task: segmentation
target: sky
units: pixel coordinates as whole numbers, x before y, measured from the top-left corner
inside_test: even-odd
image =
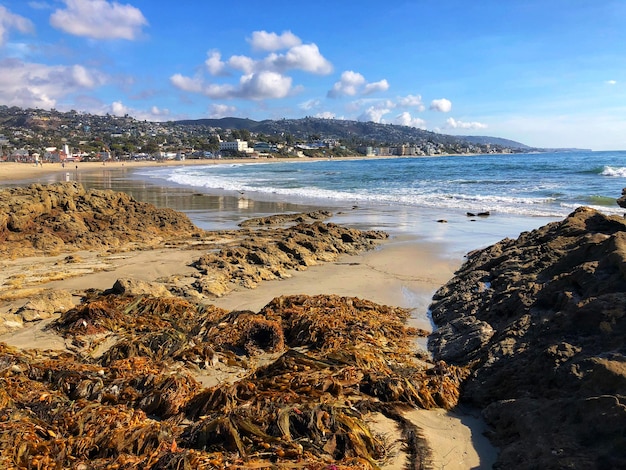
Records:
[[[314,2],[275,0],[200,1],[185,0],[0,0],[0,105],[129,116],[148,121],[233,117],[255,120],[312,117],[354,120],[406,125],[450,135],[487,135],[514,140],[537,148],[571,147],[607,150],[626,149],[626,0],[386,0],[318,0]]]

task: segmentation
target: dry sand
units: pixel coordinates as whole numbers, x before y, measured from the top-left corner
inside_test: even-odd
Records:
[[[304,272],[296,272],[288,279],[261,283],[256,289],[240,289],[214,301],[214,305],[231,310],[250,310],[257,311],[277,296],[293,294],[332,294],[361,297],[378,303],[415,309],[413,321],[420,328],[431,329],[426,313],[429,301],[434,291],[450,279],[462,260],[443,258],[441,245],[413,240],[393,239],[383,244],[379,249],[356,256],[344,256],[335,262],[311,267]],[[174,274],[185,274],[190,272],[189,262],[199,257],[201,252],[195,250],[166,249],[100,256],[96,253],[80,253],[83,262],[74,267],[79,275],[38,285],[39,289],[62,289],[79,291],[88,288],[108,289],[118,278],[127,277],[150,281]],[[449,413],[442,410],[414,410],[406,416],[421,428],[431,448],[433,468],[459,469],[490,468],[495,461],[497,452],[483,435],[484,424],[468,412]],[[61,339],[43,331],[40,324],[2,337],[0,341],[20,347],[57,348],[66,347]],[[39,271],[44,272],[58,269],[54,259],[43,258],[0,261],[0,286],[15,272]],[[0,182],[32,178],[42,171],[67,171],[59,166],[38,168],[26,164],[0,163]],[[393,439],[399,439],[399,435],[392,422],[381,419],[377,426]],[[403,455],[400,451],[396,460],[384,468],[404,468]],[[101,164],[82,163],[80,172],[100,168]],[[155,162],[140,162],[132,165],[155,165]],[[198,164],[198,160],[171,164]],[[423,343],[416,347],[426,347]]]
[[[52,173],[81,173],[98,171],[104,169],[154,167],[203,165],[230,164],[255,163],[273,163],[293,161],[310,161],[321,160],[318,158],[301,157],[303,158],[261,158],[233,159],[229,158],[217,159],[197,159],[157,161],[115,161],[103,163],[99,162],[78,162],[66,163],[63,167],[62,163],[43,163],[43,165],[36,165],[32,163],[0,162],[0,183],[33,179]],[[345,157],[350,160],[369,158],[392,158],[390,157]]]

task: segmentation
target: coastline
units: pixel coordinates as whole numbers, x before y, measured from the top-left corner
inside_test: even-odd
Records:
[[[449,280],[462,261],[462,257],[449,257],[443,243],[420,240],[410,237],[394,237],[376,250],[353,256],[343,256],[336,262],[322,264],[297,273],[288,279],[262,282],[256,289],[240,289],[214,301],[214,305],[230,310],[258,310],[277,296],[287,294],[334,294],[364,298],[378,303],[415,309],[414,326],[431,329],[426,313],[430,299],[435,290]],[[434,464],[460,469],[479,466],[495,460],[496,451],[481,434],[480,425],[475,423],[470,427],[463,424],[466,419],[447,413],[419,410],[415,415],[424,415],[419,420],[430,445]],[[110,288],[115,280],[122,277],[132,277],[150,282],[166,274],[183,273],[191,260],[200,254],[196,251],[184,251],[177,248],[153,252],[132,252],[99,260],[108,265],[89,273],[43,284],[41,288],[79,290],[95,287],[101,289]],[[55,347],[54,338],[44,337],[39,329],[0,337],[0,341],[22,347]],[[25,164],[3,164],[0,169],[11,169],[3,165],[23,165],[8,177],[5,171],[1,172],[0,182],[28,180],[32,181],[42,175],[67,171],[63,167],[43,168]],[[104,164],[108,170],[150,166],[187,165],[199,164],[197,161],[163,163],[141,162],[131,165]],[[101,171],[103,164],[81,164],[78,171],[87,173]],[[44,260],[16,260],[18,270],[20,262],[30,265],[40,264]],[[3,271],[6,277],[11,271],[10,263],[4,262]],[[256,163],[249,160],[238,161],[226,160],[219,163]],[[476,438],[480,441],[478,445],[471,444]],[[441,429],[445,429],[445,437],[441,437]],[[64,347],[63,343],[56,343],[56,347]],[[480,448],[480,455],[475,447]]]
[[[14,182],[23,180],[30,181],[51,174],[57,174],[68,173],[72,174],[99,171],[103,169],[109,170],[122,169],[186,166],[204,165],[241,164],[294,162],[327,160],[327,159],[304,157],[291,157],[289,158],[234,158],[212,159],[197,159],[154,161],[113,161],[104,163],[100,162],[76,162],[68,163],[64,166],[60,163],[44,163],[38,166],[32,163],[0,162],[0,183]],[[378,159],[401,158],[396,156],[364,157],[341,157],[342,160]]]

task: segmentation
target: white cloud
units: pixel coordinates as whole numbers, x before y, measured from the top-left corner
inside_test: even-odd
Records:
[[[438,99],[432,100],[430,107],[431,110],[447,113],[447,112],[451,111],[452,105],[452,103],[448,100],[444,98],[442,99]]]
[[[209,51],[204,64],[208,73],[214,76],[236,76],[235,71],[240,72],[239,82],[220,83],[208,82],[201,73],[192,78],[178,73],[170,76],[170,82],[177,88],[186,92],[202,94],[213,99],[246,99],[257,100],[282,98],[300,91],[302,86],[292,86],[292,78],[285,73],[289,70],[299,70],[315,74],[324,74],[332,72],[332,64],[323,57],[315,44],[301,44],[301,40],[288,31],[280,35],[263,31],[254,33],[250,41],[255,48],[264,50],[290,47],[285,54],[271,53],[260,61],[244,55],[234,55],[224,62],[219,51],[213,50]]]
[[[171,75],[170,80],[174,86],[184,91],[196,93],[201,93],[203,90],[203,84],[201,79],[195,78],[186,77],[180,74],[176,74],[172,76]]]
[[[321,101],[317,99],[311,99],[299,104],[299,108],[306,111],[317,108],[321,105]]]
[[[241,55],[233,55],[228,61],[228,65],[233,68],[241,71],[247,74],[251,74],[254,70],[256,65],[256,61],[249,57]]]
[[[334,113],[327,111],[325,112],[318,113],[314,116],[317,118],[326,119],[335,119],[336,117],[335,113]]]
[[[331,73],[333,69],[332,64],[320,54],[318,47],[314,44],[306,44],[292,47],[284,54],[270,54],[263,62],[264,67],[271,68],[280,71],[284,71],[292,69],[302,70],[308,72],[321,75],[325,75]]]
[[[169,109],[161,109],[156,106],[152,106],[150,110],[150,114],[153,116],[169,116],[170,112]]]
[[[6,59],[0,62],[0,102],[7,105],[28,108],[41,108],[48,109],[56,106],[58,101],[73,93],[91,89],[103,84],[106,80],[103,75],[89,70],[80,65],[70,66],[51,66],[34,63],[28,63],[15,59]]]
[[[139,110],[124,105],[122,101],[115,101],[110,105],[101,106],[98,111],[91,111],[95,114],[104,114],[108,113],[117,116],[122,116],[129,115],[139,120],[156,121],[162,121],[166,120],[170,113],[168,109],[161,109],[156,106],[152,106],[149,111]]]
[[[426,122],[422,119],[416,117],[412,117],[409,112],[404,112],[396,116],[393,123],[399,125],[413,127],[421,129],[426,129]]]
[[[217,119],[229,116],[235,115],[237,110],[236,107],[223,104],[212,104],[209,108],[209,116],[212,118]]]
[[[385,122],[382,119],[385,114],[388,114],[391,110],[383,107],[371,106],[358,117],[358,121],[363,121],[367,122],[369,121],[377,123]]]
[[[180,74],[176,74],[170,77],[170,82],[177,88],[184,91],[195,93],[200,93],[213,99],[232,99],[236,98],[256,100],[283,98],[289,94],[291,90],[292,80],[291,78],[275,72],[263,71],[258,73],[254,73],[242,76],[237,87],[229,84],[213,84],[215,83],[204,84],[200,78],[194,78],[186,77]]]
[[[140,34],[142,27],[149,23],[138,8],[128,4],[123,5],[116,2],[111,3],[105,0],[65,0],[66,9],[58,9],[51,15],[50,20],[51,25],[70,34],[97,39],[120,39],[133,40]]]
[[[98,83],[98,81],[94,74],[92,73],[83,66],[79,65],[73,65],[71,69],[72,76],[76,85],[85,88],[91,88],[95,87]]]
[[[210,74],[215,76],[218,75],[223,75],[226,65],[225,63],[221,61],[221,55],[219,51],[210,51],[207,53],[208,57],[205,61],[205,65]]]
[[[14,29],[24,33],[30,33],[34,31],[34,27],[31,21],[24,17],[12,13],[5,7],[0,5],[0,47],[5,44],[9,31]]]
[[[446,123],[448,128],[459,129],[484,129],[488,127],[487,125],[482,123],[476,122],[468,122],[458,121],[452,118],[447,118]]]
[[[405,97],[398,98],[397,105],[401,107],[408,107],[417,108],[418,111],[423,111],[425,108],[422,101],[422,97],[419,95],[408,95]]]
[[[327,94],[328,97],[333,98],[337,98],[343,96],[354,96],[358,94],[368,95],[380,91],[385,91],[390,87],[386,79],[381,80],[377,82],[368,83],[363,75],[357,72],[351,71],[344,71],[341,75],[340,80],[334,84],[332,89]]]
[[[353,96],[357,94],[359,88],[366,83],[364,76],[359,73],[352,71],[343,71],[340,81],[336,82],[331,90],[329,91],[328,96],[333,98],[345,95],[349,96]]]
[[[275,33],[271,33],[264,31],[256,31],[252,33],[252,38],[248,40],[254,50],[275,51],[277,50],[290,48],[301,44],[301,40],[290,31],[286,31],[279,35]]]
[[[605,82],[609,85],[616,85],[617,83],[617,81],[615,80],[609,80]]]
[[[384,79],[378,82],[370,83],[369,83],[365,85],[364,94],[367,95],[378,92],[386,91],[389,89],[389,85],[386,79]]]
[[[122,102],[118,101],[112,103],[111,108],[112,114],[116,116],[123,116],[128,113],[129,109],[125,106],[124,106]]]
[[[291,88],[292,78],[277,73],[265,71],[242,77],[240,90],[237,93],[237,97],[258,100],[272,98],[282,98],[288,95]]]

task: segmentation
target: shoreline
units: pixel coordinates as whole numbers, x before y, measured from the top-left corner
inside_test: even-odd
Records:
[[[413,326],[430,330],[427,309],[433,293],[450,279],[463,259],[446,255],[445,243],[420,240],[411,236],[397,236],[379,245],[378,249],[357,255],[343,256],[335,262],[321,264],[293,274],[289,279],[262,282],[256,289],[239,289],[215,300],[213,304],[227,310],[250,310],[257,311],[277,296],[291,294],[332,294],[364,298],[381,304],[412,308],[415,314],[411,320]],[[166,274],[183,273],[192,259],[201,255],[200,251],[184,251],[176,248],[159,251],[131,252],[103,259],[100,255],[96,254],[105,265],[91,273],[43,284],[42,288],[80,290],[93,287],[104,289],[110,288],[117,278],[132,277],[147,281],[153,281]],[[466,426],[463,418],[447,413],[419,410],[416,415],[425,415],[419,420],[431,446],[433,461],[440,465],[447,463],[447,468],[463,469],[495,461],[496,451],[481,434],[480,426]],[[16,334],[4,335],[0,340],[21,347],[41,347],[47,341],[54,347],[54,338],[42,338],[36,328],[32,334],[25,330]],[[39,176],[38,168],[27,164],[8,164],[26,166],[15,181]],[[151,167],[155,162],[139,162],[135,165],[104,165],[107,169]],[[96,163],[82,165],[79,172],[96,172],[104,167]],[[41,259],[16,260],[16,270],[29,269],[19,265],[20,260],[30,266],[41,264]],[[47,168],[44,164],[43,171],[49,173],[67,171],[63,168]],[[160,166],[197,164],[197,161],[167,163]],[[4,262],[2,266],[5,277],[11,273],[10,263]],[[444,437],[434,438],[442,428],[446,430]],[[479,445],[472,444],[477,439],[482,440]],[[221,163],[237,163],[230,159]],[[0,181],[6,180],[4,170]],[[65,347],[62,343],[56,342],[57,347]],[[425,349],[425,342],[417,346]],[[472,446],[480,448],[480,454]],[[8,168],[2,163],[0,169]]]
[[[128,161],[94,162],[74,162],[68,163],[64,166],[60,163],[44,163],[38,166],[32,163],[6,162],[0,162],[0,184],[25,180],[31,180],[54,173],[69,173],[76,172],[80,173],[91,172],[104,169],[110,170],[117,169],[150,168],[174,167],[179,166],[208,166],[228,164],[236,164],[283,163],[288,162],[325,161],[329,158],[301,157],[291,157],[287,158],[232,158],[210,159],[197,159],[154,161]],[[439,156],[427,157],[377,156],[363,157],[337,157],[336,160],[363,160],[409,158],[437,158]]]

